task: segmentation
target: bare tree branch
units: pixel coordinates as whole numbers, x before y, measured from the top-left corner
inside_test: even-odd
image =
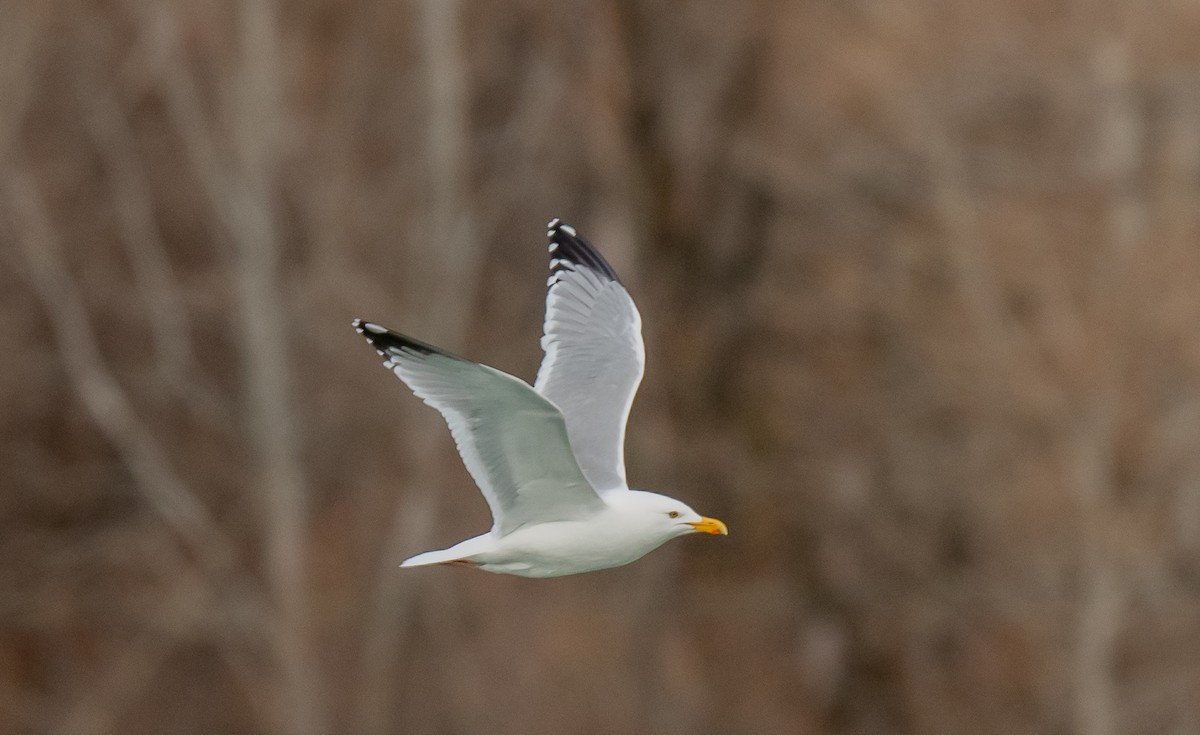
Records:
[[[232,235],[235,248],[235,281],[241,307],[241,332],[251,436],[260,465],[259,480],[263,494],[268,570],[279,607],[287,693],[285,702],[288,731],[297,735],[317,735],[326,731],[323,692],[310,641],[307,566],[307,495],[301,455],[297,447],[292,408],[287,311],[281,279],[282,253],[274,201],[283,105],[277,5],[269,0],[252,0],[241,5],[238,28],[243,51],[234,94],[234,145],[239,186],[245,194]]]
[[[24,257],[32,283],[50,317],[50,330],[64,359],[64,367],[81,400],[102,432],[115,445],[149,502],[194,551],[216,569],[229,568],[233,557],[231,545],[192,491],[177,474],[151,431],[140,421],[116,379],[107,369],[86,314],[86,307],[69,273],[48,215],[32,181],[12,165],[1,183],[10,214],[18,229],[17,242]]]
[[[223,108],[230,114],[233,133],[229,162],[225,163],[202,107],[195,80],[176,52],[178,19],[168,10],[155,16],[157,56],[162,60],[163,81],[169,112],[217,216],[234,246],[234,279],[238,295],[250,437],[254,445],[266,538],[266,563],[278,609],[278,655],[286,685],[280,714],[290,733],[312,735],[326,731],[322,692],[309,637],[307,576],[307,497],[300,453],[296,445],[291,408],[286,309],[280,280],[281,258],[274,190],[279,158],[283,82],[278,34],[278,8],[268,0],[260,0],[240,5],[238,26],[242,51],[233,88],[222,90]]]
[[[1144,204],[1134,195],[1132,182],[1140,156],[1141,124],[1132,95],[1129,50],[1123,42],[1114,39],[1101,44],[1094,60],[1101,93],[1096,158],[1098,172],[1110,188],[1108,240],[1089,294],[1094,335],[1100,350],[1089,358],[1096,373],[1085,415],[1085,430],[1078,453],[1077,491],[1082,535],[1079,552],[1083,589],[1079,602],[1076,652],[1074,716],[1075,732],[1088,735],[1109,735],[1117,730],[1118,701],[1115,678],[1117,640],[1122,622],[1126,593],[1112,546],[1111,505],[1115,496],[1114,461],[1118,445],[1117,430],[1123,376],[1128,357],[1123,336],[1128,333],[1129,309],[1134,307],[1137,268],[1129,268],[1144,227]]]
[[[84,118],[110,178],[117,219],[150,324],[150,331],[164,371],[175,384],[187,383],[186,373],[193,362],[188,320],[153,213],[153,199],[139,165],[139,156],[121,106],[109,84],[87,64],[75,66],[74,88],[85,111]],[[88,24],[93,33],[98,33],[96,25]]]
[[[154,213],[154,201],[130,123],[111,83],[94,62],[75,65],[73,79],[75,92],[85,111],[83,117],[112,184],[111,190],[122,242],[129,257],[159,358],[161,371],[169,386],[182,396],[191,410],[211,423],[226,426],[233,421],[228,400],[197,371],[188,316]],[[83,48],[90,50],[87,59],[93,59],[111,44],[109,19],[84,9],[89,21],[78,25]]]

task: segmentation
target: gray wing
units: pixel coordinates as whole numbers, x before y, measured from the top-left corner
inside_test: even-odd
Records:
[[[446,420],[467,469],[483,493],[494,517],[493,532],[503,536],[526,524],[584,518],[602,509],[605,503],[589,485],[572,452],[562,413],[523,381],[490,367],[465,360],[372,323],[355,320],[353,325],[386,360],[384,364],[428,404],[437,409]]]
[[[616,489],[627,489],[623,452],[626,420],[644,370],[644,351],[639,312],[614,271],[597,251],[570,227],[556,219],[549,223],[551,270],[542,343],[545,354],[533,387],[562,411],[575,458],[592,486],[602,493]]]

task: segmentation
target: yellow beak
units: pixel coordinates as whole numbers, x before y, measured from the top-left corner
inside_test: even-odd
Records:
[[[715,535],[728,535],[726,524],[719,520],[703,516],[699,522],[688,523],[693,527],[694,531],[707,533]]]

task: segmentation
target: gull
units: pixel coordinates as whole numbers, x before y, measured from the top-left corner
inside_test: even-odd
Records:
[[[538,578],[561,576],[621,566],[633,562],[671,539],[691,533],[728,534],[724,522],[702,516],[677,499],[627,486],[623,446],[627,417],[645,367],[640,313],[611,266],[575,229],[556,218],[548,223],[550,266],[542,347],[545,354],[533,385],[497,369],[461,358],[372,322],[355,319],[353,325],[412,392],[443,415],[465,465],[494,515],[492,530],[444,549],[425,552],[403,561],[402,567],[451,564],[472,566],[488,572]]]

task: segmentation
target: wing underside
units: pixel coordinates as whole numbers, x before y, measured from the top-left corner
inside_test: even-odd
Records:
[[[500,371],[455,356],[372,323],[355,320],[354,326],[385,358],[385,364],[423,400],[443,414],[465,464],[491,508],[494,519],[493,532],[504,535],[525,524],[582,518],[602,508],[604,503],[589,484],[573,454],[562,412],[523,381]]]
[[[628,413],[645,368],[640,314],[613,270],[600,254],[569,226],[552,219],[549,231],[552,275],[550,279],[542,344],[545,355],[533,387],[562,411],[573,452],[585,476],[599,492],[626,488],[623,446]]]

